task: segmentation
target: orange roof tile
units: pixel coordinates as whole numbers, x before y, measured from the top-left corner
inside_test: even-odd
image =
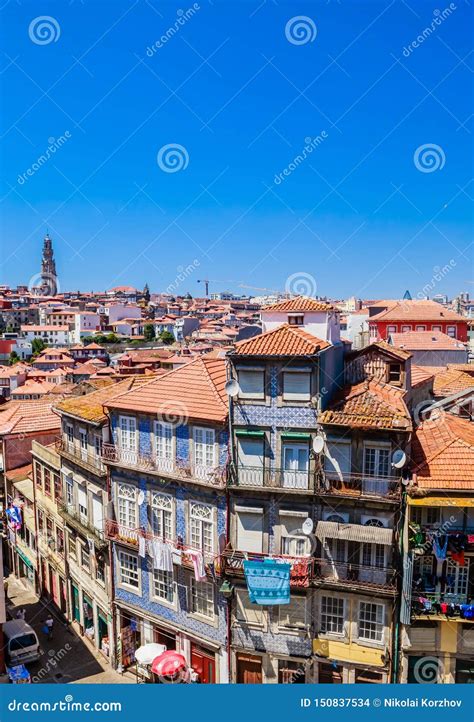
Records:
[[[313,311],[317,312],[334,310],[334,306],[330,304],[310,297],[299,296],[294,298],[284,300],[271,305],[262,307],[262,312],[273,311],[291,312],[304,311]]]
[[[266,356],[312,356],[329,347],[331,344],[310,334],[299,327],[290,326],[289,324],[284,324],[274,329],[266,332],[257,336],[236,343],[233,355]]]
[[[0,434],[32,433],[36,431],[44,431],[56,429],[60,427],[60,419],[52,410],[52,401],[40,400],[19,400],[17,401],[10,401],[0,407]]]
[[[381,321],[398,320],[402,321],[406,320],[433,321],[466,321],[466,318],[434,301],[424,300],[403,300],[391,305],[386,309],[371,317],[369,321]],[[382,305],[377,303],[375,306]]]
[[[105,407],[148,413],[173,419],[175,418],[217,422],[222,423],[226,420],[228,412],[227,396],[224,387],[226,380],[225,360],[200,356],[187,364],[145,384],[141,388],[131,391],[105,403]]]
[[[391,341],[395,347],[412,350],[446,350],[467,349],[465,344],[439,331],[413,331],[402,333],[394,333],[390,335]]]
[[[434,374],[424,367],[416,365],[411,365],[411,383],[413,387],[423,384],[429,380],[433,379]]]
[[[411,420],[409,412],[404,400],[405,392],[378,380],[373,379],[364,381],[351,387],[346,387],[340,396],[332,403],[330,407],[319,416],[319,422],[323,424],[347,426],[365,428],[411,430]]]
[[[104,409],[104,405],[108,402],[113,401],[114,398],[134,389],[148,381],[142,376],[136,377],[130,377],[111,386],[107,386],[99,390],[77,397],[69,398],[58,403],[55,408],[59,411],[68,414],[96,423],[104,423],[107,419]]]
[[[471,389],[474,391],[474,379],[471,374],[453,367],[449,367],[435,374],[433,387],[434,395],[437,396],[447,396],[454,393]]]
[[[412,439],[412,459],[418,487],[427,489],[474,490],[474,424],[468,420],[451,414],[441,412],[436,418],[425,421],[416,429]]]

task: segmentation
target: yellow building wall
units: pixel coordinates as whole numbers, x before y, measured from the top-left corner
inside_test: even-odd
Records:
[[[384,663],[382,660],[383,650],[374,649],[363,646],[351,641],[348,643],[318,639],[313,639],[313,652],[318,656],[355,664],[384,667]]]

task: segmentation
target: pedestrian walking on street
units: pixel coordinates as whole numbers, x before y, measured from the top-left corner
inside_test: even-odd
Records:
[[[21,608],[17,610],[16,614],[16,618],[18,619],[25,620],[26,616],[26,610],[25,608]]]
[[[43,629],[47,635],[48,640],[52,640],[53,634],[53,630],[54,620],[51,614],[49,614],[45,621],[45,625],[44,625]]]

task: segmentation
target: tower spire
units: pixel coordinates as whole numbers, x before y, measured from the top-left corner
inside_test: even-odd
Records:
[[[47,232],[44,238],[42,255],[41,272],[41,286],[50,295],[56,295],[57,291],[57,276],[52,243],[52,239]]]

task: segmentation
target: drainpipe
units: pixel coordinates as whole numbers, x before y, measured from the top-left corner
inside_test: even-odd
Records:
[[[393,612],[395,616],[394,627],[394,633],[392,643],[392,673],[391,678],[392,683],[397,683],[399,675],[400,643],[400,598],[403,587],[403,575],[398,584],[398,594],[394,605]],[[399,537],[399,552],[403,571],[403,564],[404,546],[403,541],[405,528],[406,506],[406,492],[403,488],[400,510]]]

